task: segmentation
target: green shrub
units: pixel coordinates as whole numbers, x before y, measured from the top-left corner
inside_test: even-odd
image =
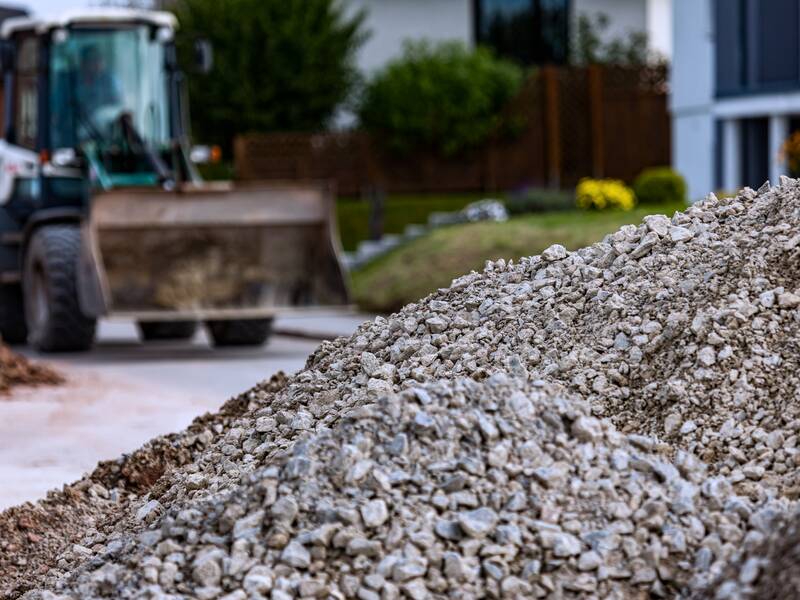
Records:
[[[573,209],[575,205],[574,197],[571,193],[557,190],[529,189],[513,194],[506,202],[506,206],[509,213],[513,215],[548,212]]]
[[[686,202],[687,188],[684,178],[674,170],[669,167],[657,167],[644,170],[634,181],[633,189],[639,203],[650,204],[672,202]]]
[[[523,78],[522,70],[513,63],[495,57],[488,49],[480,48],[473,50],[458,42],[447,42],[435,45],[425,42],[406,43],[403,56],[393,61],[373,76],[364,90],[358,111],[361,124],[396,153],[407,154],[419,150],[431,150],[443,156],[450,157],[481,145],[502,123],[501,111],[520,88]]]

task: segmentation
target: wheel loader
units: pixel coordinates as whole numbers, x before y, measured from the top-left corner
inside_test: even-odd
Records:
[[[0,146],[0,334],[6,342],[27,342],[40,351],[80,351],[92,346],[97,320],[102,317],[133,319],[145,339],[186,338],[203,322],[216,346],[261,344],[267,339],[275,314],[348,304],[347,278],[340,261],[331,190],[324,184],[240,184],[203,182],[193,160],[209,153],[190,145],[185,77],[178,64],[175,40],[178,25],[174,16],[166,12],[108,8],[73,11],[54,19],[10,18],[0,25],[0,64],[3,76],[3,116]],[[195,40],[196,69],[207,72],[212,61],[209,44]]]

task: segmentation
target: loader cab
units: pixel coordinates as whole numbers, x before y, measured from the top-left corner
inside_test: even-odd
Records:
[[[172,14],[118,9],[102,9],[46,21],[18,17],[4,22],[1,34],[4,93],[3,140],[0,144],[0,200],[23,219],[35,210],[86,206],[93,190],[108,190],[120,187],[171,187],[175,181],[199,181],[199,175],[189,160],[188,138],[182,89],[183,76],[177,66],[174,35],[177,24]]]

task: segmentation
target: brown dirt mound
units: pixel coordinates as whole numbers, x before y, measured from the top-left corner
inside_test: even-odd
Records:
[[[136,451],[113,461],[101,462],[91,474],[59,491],[50,491],[46,498],[35,503],[28,503],[0,512],[0,599],[17,598],[40,581],[51,567],[52,558],[80,540],[88,528],[98,532],[109,531],[128,513],[127,507],[145,493],[158,498],[170,485],[171,474],[180,467],[192,462],[203,449],[209,431],[224,432],[236,423],[237,418],[253,408],[252,403],[269,403],[274,394],[286,385],[287,379],[283,372],[242,394],[227,401],[218,413],[201,415],[184,431],[155,438]]]
[[[64,377],[48,366],[34,363],[10,350],[7,346],[0,345],[0,392],[7,392],[13,387],[23,385],[57,385],[63,383]]]

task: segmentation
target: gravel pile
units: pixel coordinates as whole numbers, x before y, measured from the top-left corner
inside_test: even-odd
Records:
[[[122,494],[107,488],[106,505],[125,500],[112,519],[91,525],[77,543],[52,556],[48,573],[19,571],[28,581],[76,597],[134,597],[260,598],[327,597],[394,598],[566,595],[633,598],[701,589],[720,574],[737,548],[756,553],[771,525],[788,511],[799,492],[797,435],[800,430],[797,342],[800,317],[800,192],[796,181],[784,180],[779,188],[745,191],[733,200],[712,198],[670,218],[655,215],[572,254],[559,245],[515,264],[498,261],[390,317],[365,324],[351,338],[323,344],[284,388],[251,404],[223,427],[206,429],[192,438],[195,450],[151,486]]]
[[[800,597],[800,513],[795,512],[776,521],[771,530],[761,543],[741,549],[719,577],[709,586],[696,595],[696,599],[721,600],[753,600],[770,598],[779,599]]]
[[[334,426],[311,429],[265,467],[248,474],[240,485],[219,494],[199,491],[216,485],[212,477],[192,472],[181,483],[189,493],[167,511],[156,499],[142,504],[135,518],[154,525],[137,536],[123,535],[110,540],[89,539],[70,552],[99,557],[65,579],[67,598],[103,597],[290,598],[297,597],[382,599],[408,597],[419,600],[452,591],[452,597],[543,597],[553,594],[594,594],[603,598],[636,598],[646,592],[671,595],[703,580],[694,575],[715,572],[711,564],[729,557],[737,547],[760,543],[788,502],[737,497],[727,479],[709,477],[700,463],[688,453],[679,453],[675,464],[656,453],[659,444],[650,437],[619,434],[609,422],[592,417],[590,406],[549,385],[496,373],[483,382],[465,379],[415,387],[345,411]]]

